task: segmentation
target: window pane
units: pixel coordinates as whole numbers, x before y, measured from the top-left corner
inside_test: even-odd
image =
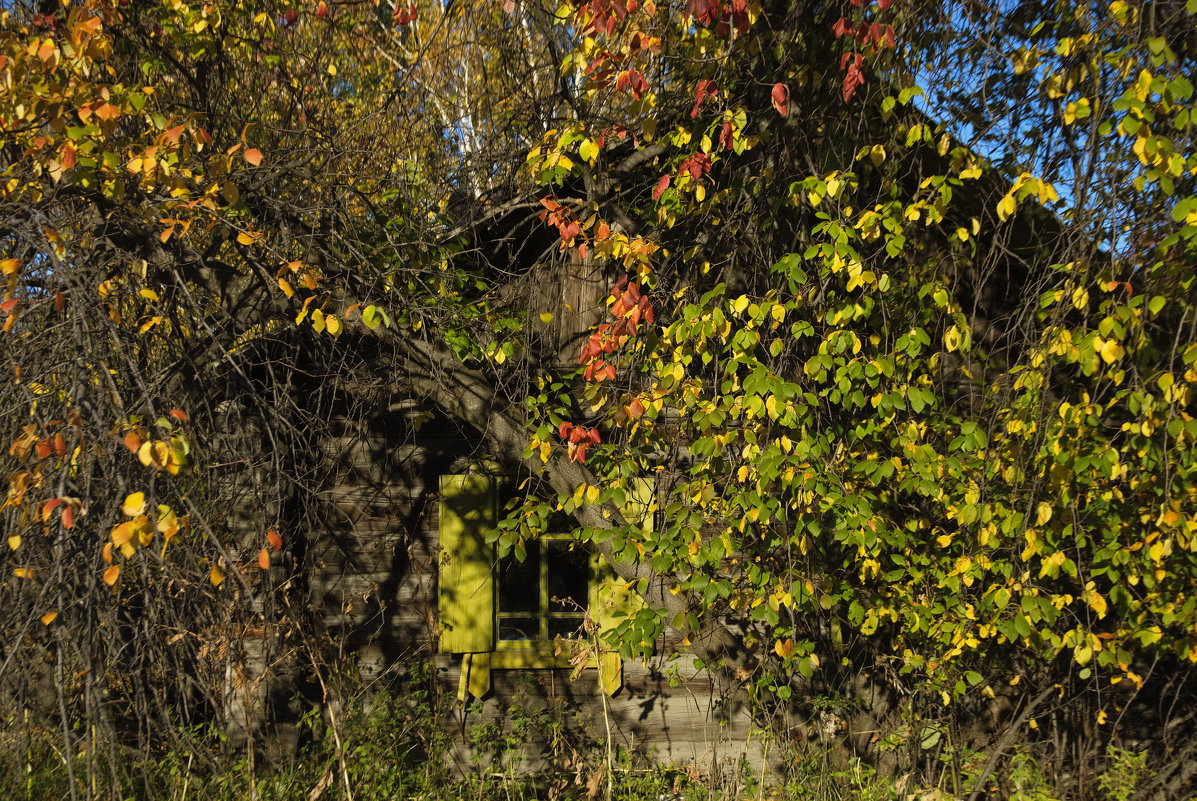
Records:
[[[498,610],[501,617],[506,614],[538,615],[543,611],[540,607],[540,542],[534,541],[527,544],[527,557],[522,563],[510,556],[501,560],[500,565]]]
[[[499,641],[525,641],[541,639],[540,624],[540,618],[534,617],[499,617]]]
[[[577,616],[569,616],[551,617],[548,621],[548,635],[549,639],[553,639],[558,636],[569,638],[574,638],[582,636],[581,630],[583,621],[583,617],[579,615]]]
[[[571,548],[568,542],[550,540],[544,543],[547,547],[548,557],[547,583],[550,612],[577,614],[579,620],[588,603],[589,554],[584,548],[576,546]]]

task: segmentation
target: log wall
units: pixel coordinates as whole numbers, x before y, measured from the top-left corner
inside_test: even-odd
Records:
[[[475,437],[416,407],[399,408],[363,421],[334,420],[322,448],[327,477],[322,494],[326,517],[326,534],[309,545],[307,579],[312,603],[320,610],[329,633],[353,656],[363,679],[384,684],[388,675],[414,660],[434,666],[449,728],[455,732],[456,763],[484,770],[494,763],[472,740],[480,726],[496,731],[519,723],[528,728],[520,759],[526,769],[567,769],[571,753],[607,746],[608,734],[612,745],[646,760],[692,765],[705,774],[739,769],[745,760],[760,769],[761,743],[750,741],[747,711],[722,704],[705,674],[694,670],[690,659],[669,654],[666,646],[649,662],[625,662],[622,690],[605,700],[596,687],[596,671],[588,670],[572,682],[567,670],[493,670],[491,694],[480,703],[459,704],[456,700],[461,658],[437,653],[438,480],[441,474],[465,472],[471,462],[483,459]]]

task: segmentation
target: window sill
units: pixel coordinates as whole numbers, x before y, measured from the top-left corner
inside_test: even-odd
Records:
[[[497,644],[496,650],[490,653],[490,668],[495,669],[535,669],[568,668],[574,667],[573,656],[582,646],[581,642],[564,641],[559,654],[555,643],[542,641],[525,641],[523,642],[501,642]],[[598,666],[594,658],[588,658],[584,667],[591,668]]]

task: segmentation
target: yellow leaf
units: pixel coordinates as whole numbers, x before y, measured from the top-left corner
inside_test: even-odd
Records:
[[[554,315],[548,312],[539,314],[539,319],[543,324],[548,325],[554,319]]]
[[[104,583],[110,586],[114,585],[118,579],[122,568],[118,565],[110,565],[104,572],[102,576]]]
[[[291,298],[294,294],[294,291],[290,283],[285,279],[281,277],[277,279],[279,287],[287,298]]]
[[[1111,364],[1120,359],[1125,355],[1125,350],[1121,344],[1114,340],[1107,340],[1102,345],[1100,351],[1100,356],[1107,364]]]
[[[220,586],[224,579],[224,574],[217,565],[213,565],[211,569],[209,578],[212,585],[216,587]]]
[[[1041,526],[1050,521],[1053,513],[1050,505],[1045,502],[1040,502],[1037,507],[1036,522],[1036,526]]]
[[[952,326],[944,332],[943,341],[945,350],[952,352],[958,349],[960,342],[960,334],[956,326]]]
[[[869,153],[870,159],[875,166],[877,166],[884,162],[886,158],[886,150],[882,145],[878,144],[871,147]]]
[[[139,295],[152,301],[158,302],[161,299],[158,293],[151,289],[145,288],[140,290],[139,291]]]
[[[42,624],[48,626],[58,617],[58,612],[49,612],[40,617]]]
[[[18,567],[13,570],[13,575],[18,578],[25,579],[32,579],[36,569],[29,567]]]
[[[1105,597],[1092,586],[1086,589],[1083,597],[1086,602],[1097,614],[1099,618],[1104,618],[1108,610],[1108,605]]]
[[[136,492],[127,496],[121,508],[122,513],[130,517],[134,517],[144,513],[146,506],[146,500],[144,492]]]
[[[343,326],[339,318],[330,314],[325,316],[324,320],[326,329],[328,333],[335,337],[339,336]]]
[[[241,232],[236,236],[236,241],[240,244],[247,246],[254,244],[255,238],[245,232]]]
[[[1016,202],[1013,194],[1007,194],[999,202],[997,208],[997,212],[999,220],[1004,221],[1014,214],[1016,207]]]
[[[0,274],[7,276],[14,274],[20,269],[20,262],[18,259],[9,259],[0,260]]]

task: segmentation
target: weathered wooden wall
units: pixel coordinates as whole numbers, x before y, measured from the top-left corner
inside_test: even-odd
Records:
[[[466,470],[470,462],[483,459],[475,436],[457,429],[420,407],[400,405],[357,421],[334,419],[321,449],[327,464],[323,498],[327,510],[326,535],[309,546],[307,579],[312,601],[322,612],[327,631],[355,658],[362,679],[383,681],[392,669],[412,660],[435,664],[448,725],[456,734],[457,763],[486,769],[487,759],[476,759],[470,734],[480,723],[509,727],[517,717],[533,722],[522,750],[524,766],[533,769],[563,768],[574,750],[606,746],[609,732],[611,744],[651,760],[694,765],[705,773],[735,769],[747,758],[759,770],[760,744],[750,742],[747,711],[722,705],[706,675],[693,670],[691,659],[662,653],[649,662],[625,662],[623,688],[613,697],[604,699],[596,687],[596,671],[588,670],[572,682],[567,670],[493,670],[493,692],[481,703],[456,703],[460,657],[435,653],[438,550],[438,476]],[[555,721],[553,726],[536,726],[535,722]]]

